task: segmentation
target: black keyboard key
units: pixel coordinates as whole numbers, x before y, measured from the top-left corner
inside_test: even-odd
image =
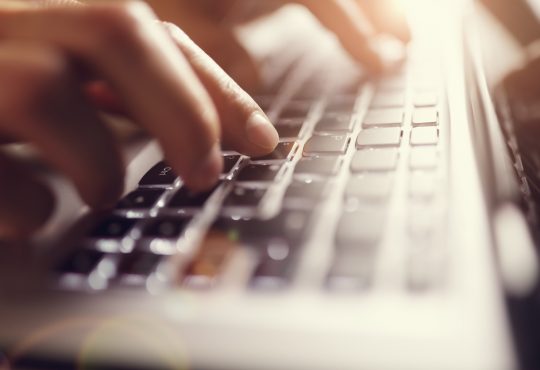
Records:
[[[242,182],[271,182],[275,180],[281,168],[281,165],[267,165],[253,164],[249,164],[241,170],[237,178],[237,181]]]
[[[125,237],[127,234],[137,222],[137,219],[132,219],[115,216],[111,216],[101,221],[100,221],[90,234],[91,237],[99,238],[114,239],[119,239]]]
[[[260,203],[264,196],[266,195],[267,189],[261,188],[252,188],[237,186],[229,194],[226,199],[224,203],[225,206],[234,207],[257,207]]]
[[[84,275],[88,275],[94,270],[105,255],[105,254],[99,251],[87,249],[82,249],[73,253],[65,259],[63,263],[56,268],[57,272],[62,273],[71,273]]]
[[[229,174],[237,164],[239,161],[241,157],[240,155],[226,155],[223,157],[224,161],[223,174]]]
[[[183,232],[191,220],[191,218],[187,217],[182,217],[161,217],[153,219],[148,220],[148,221],[143,228],[143,236],[148,237],[154,238],[169,239],[174,239],[179,237]]]
[[[275,129],[276,129],[280,138],[298,138],[302,129],[304,123],[304,119],[291,119],[287,120],[281,120],[275,125]]]
[[[258,161],[281,160],[287,160],[293,151],[295,144],[294,142],[280,142],[277,146],[272,153],[261,157],[257,157],[252,159],[254,161]]]
[[[204,206],[206,202],[212,195],[219,186],[221,184],[217,184],[212,190],[204,192],[195,193],[190,190],[186,187],[182,187],[181,189],[177,191],[168,204],[168,208],[200,208]]]
[[[275,243],[269,245],[257,266],[252,277],[251,284],[254,288],[271,289],[277,289],[285,287],[290,279],[292,273],[293,259],[288,245]]]
[[[125,255],[119,265],[118,272],[121,275],[129,275],[148,276],[154,272],[157,268],[159,264],[163,259],[163,256],[150,253],[146,252],[136,251],[128,255]]]
[[[215,284],[222,271],[225,264],[238,247],[234,240],[229,239],[227,235],[210,230],[205,237],[202,242],[194,259],[190,262],[185,271],[183,283],[189,287],[194,288],[210,288]]]
[[[279,117],[282,119],[293,119],[302,118],[306,118],[311,109],[312,103],[308,101],[292,101],[287,104],[281,111]]]
[[[119,203],[117,207],[119,209],[125,210],[126,209],[149,209],[153,207],[161,196],[165,193],[163,189],[141,189],[130,193],[123,198]]]
[[[177,177],[172,168],[166,162],[162,161],[157,164],[148,171],[139,182],[139,185],[144,186],[150,186],[157,185],[168,186],[173,185]]]
[[[257,245],[261,244],[265,245],[272,240],[283,240],[287,241],[292,245],[297,245],[303,241],[309,225],[310,213],[306,211],[286,210],[271,219],[265,220],[250,218],[243,219],[225,218],[219,218],[212,227],[213,232],[220,232],[233,239],[248,242]]]

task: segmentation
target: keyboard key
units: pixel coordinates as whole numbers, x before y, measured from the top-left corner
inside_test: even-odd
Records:
[[[438,112],[436,108],[418,108],[413,111],[412,124],[414,126],[426,126],[437,125],[438,121]]]
[[[219,182],[212,190],[203,192],[195,193],[190,190],[186,187],[182,187],[181,189],[177,191],[169,202],[167,206],[169,208],[200,208],[204,206],[206,202],[220,185]]]
[[[211,288],[217,281],[223,270],[225,264],[238,247],[236,241],[220,232],[210,230],[203,240],[194,259],[189,264],[184,273],[184,284],[192,288]]]
[[[353,212],[345,212],[339,221],[336,236],[336,242],[338,247],[350,248],[354,250],[361,250],[367,247],[372,247],[379,243],[382,237],[385,225],[384,214],[381,210],[367,210],[361,209]]]
[[[371,104],[370,108],[382,108],[399,107],[403,107],[405,103],[405,93],[399,92],[380,92],[375,95]]]
[[[222,157],[224,161],[223,174],[229,174],[238,163],[241,157],[240,155],[226,155]]]
[[[173,185],[176,179],[177,179],[177,175],[173,171],[172,167],[167,164],[167,163],[162,161],[157,164],[148,171],[139,182],[139,185],[144,186],[151,186],[156,185],[169,186]]]
[[[393,127],[389,128],[383,128],[362,130],[358,135],[356,144],[358,148],[374,147],[383,146],[399,146],[401,141],[401,129],[397,127]]]
[[[410,168],[414,170],[425,169],[433,169],[437,167],[438,161],[438,157],[437,148],[434,146],[427,146],[423,147],[412,147],[410,155]]]
[[[295,246],[302,242],[306,233],[310,218],[310,213],[306,211],[294,210],[284,210],[278,215],[268,220],[264,220],[252,218],[240,219],[236,219],[225,217],[219,218],[212,227],[212,231],[219,232],[236,241],[241,241],[250,243],[267,245],[269,240],[282,239]]]
[[[416,198],[428,200],[434,196],[436,188],[435,183],[435,179],[433,174],[427,173],[413,173],[410,178],[409,190],[411,197]]]
[[[350,140],[347,136],[337,135],[333,135],[329,136],[313,136],[306,144],[304,148],[304,155],[307,156],[321,154],[344,154],[346,151]]]
[[[281,160],[288,160],[291,155],[295,146],[295,142],[280,142],[277,146],[272,153],[261,157],[252,158],[252,161],[260,161]]]
[[[125,237],[135,224],[139,220],[113,216],[111,216],[101,221],[100,221],[90,234],[91,237],[98,238],[115,239],[119,239]]]
[[[311,110],[312,104],[310,101],[293,101],[288,103],[281,111],[279,115],[280,119],[289,119],[306,118]]]
[[[373,272],[373,256],[368,253],[355,253],[351,254],[338,252],[333,261],[327,278],[327,285],[329,289],[336,291],[353,291],[366,289],[370,286]]]
[[[368,171],[390,171],[395,169],[398,161],[398,152],[394,149],[377,149],[373,150],[361,150],[355,153],[351,163],[351,171],[354,173]]]
[[[291,119],[293,120],[284,120],[280,121],[274,126],[277,131],[280,138],[294,138],[292,139],[298,138],[303,127],[304,121],[303,119],[297,120]]]
[[[325,113],[344,113],[349,114],[354,112],[356,107],[357,97],[356,95],[345,95],[343,96],[336,96],[329,99],[325,108]]]
[[[274,181],[277,177],[281,167],[280,165],[269,165],[253,164],[249,164],[241,170],[237,178],[237,182],[270,182]]]
[[[302,158],[298,163],[295,169],[295,174],[302,175],[307,175],[314,174],[324,176],[330,176],[334,175],[338,173],[343,161],[341,157],[335,156],[337,157],[320,157]]]
[[[225,200],[224,205],[230,207],[258,207],[261,201],[267,193],[267,189],[261,188],[251,188],[239,186],[236,186],[229,194]]]
[[[346,198],[350,198],[366,200],[387,200],[392,189],[393,177],[385,174],[368,174],[370,175],[356,176],[352,176],[349,180],[346,187],[345,194]]]
[[[325,194],[325,191],[328,187],[328,183],[325,181],[293,181],[289,186],[285,194],[285,202],[289,201],[293,199],[313,200],[314,201],[322,199]]]
[[[384,126],[399,126],[403,125],[404,113],[402,109],[378,109],[376,110],[370,110],[367,114],[363,121],[363,126],[364,128]]]
[[[289,281],[292,270],[292,252],[287,244],[279,240],[268,245],[265,252],[262,257],[255,270],[251,282],[252,287],[266,289],[274,289],[284,287]]]
[[[157,268],[160,263],[164,260],[164,256],[158,255],[151,253],[139,251],[134,251],[133,253],[124,256],[119,265],[118,271],[120,275],[133,275],[142,276],[146,277],[152,274]]]
[[[154,238],[169,239],[175,239],[179,237],[183,232],[191,220],[191,218],[187,217],[179,217],[162,217],[149,219],[143,228],[143,236],[148,237]]]
[[[411,145],[415,146],[424,145],[437,145],[439,137],[438,136],[438,131],[437,127],[416,127],[412,129],[410,141]]]
[[[121,200],[117,206],[118,209],[126,210],[129,209],[149,209],[153,207],[161,196],[165,193],[163,189],[145,189],[143,190],[137,190],[130,193]]]
[[[343,131],[348,132],[352,131],[356,123],[356,117],[350,114],[342,113],[335,113],[331,114],[325,114],[319,121],[316,125],[315,130],[318,132],[324,132]]]
[[[94,270],[105,255],[104,253],[94,250],[84,249],[76,251],[66,258],[63,263],[56,268],[56,271],[60,273],[71,273],[84,275],[88,275]]]
[[[417,92],[414,96],[413,100],[414,102],[415,107],[432,107],[437,105],[438,103],[438,98],[437,94],[430,92]]]

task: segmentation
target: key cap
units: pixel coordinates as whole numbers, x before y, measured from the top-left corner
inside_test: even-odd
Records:
[[[223,156],[224,161],[223,174],[229,174],[238,163],[241,157],[240,155],[227,155]]]
[[[427,200],[432,198],[434,195],[436,187],[435,186],[435,179],[433,174],[427,173],[413,173],[410,178],[409,190],[411,197],[416,198],[423,199]]]
[[[330,176],[334,175],[338,173],[342,163],[343,162],[342,157],[337,156],[333,157],[320,157],[302,158],[297,164],[295,170],[295,174],[301,175],[305,175],[314,174],[324,176]]]
[[[181,189],[177,191],[169,202],[167,206],[169,208],[200,208],[204,206],[206,202],[220,185],[222,183],[218,183],[212,190],[203,192],[195,193],[190,190],[186,187],[182,187]]]
[[[390,128],[384,128],[370,129],[362,130],[358,135],[356,144],[358,148],[374,147],[383,146],[399,146],[401,141],[401,129],[397,127],[392,127]]]
[[[280,120],[275,126],[276,131],[277,129],[278,134],[281,139],[288,138],[292,138],[294,139],[299,137],[304,123],[304,119],[291,119],[289,120]]]
[[[216,284],[225,264],[238,247],[236,241],[229,238],[221,232],[210,230],[203,240],[194,259],[190,262],[184,273],[183,283],[192,288],[209,288]]]
[[[344,154],[346,151],[350,140],[347,136],[337,135],[333,135],[329,136],[313,136],[306,144],[304,148],[304,155],[308,156],[320,154]]]
[[[260,161],[281,160],[287,160],[291,155],[295,146],[295,142],[280,142],[277,146],[272,153],[260,157],[252,158],[252,161]]]
[[[294,210],[283,210],[280,214],[268,220],[264,220],[252,218],[242,219],[236,219],[225,217],[218,218],[212,227],[212,230],[223,234],[236,241],[241,241],[255,244],[256,245],[266,245],[269,240],[278,239],[282,239],[287,241],[292,245],[297,246],[302,242],[306,233],[309,223],[310,217],[310,213],[306,211]]]
[[[287,104],[281,111],[279,115],[280,119],[287,119],[306,118],[310,111],[313,103],[306,101],[292,101]]]
[[[293,181],[289,186],[285,194],[285,202],[295,199],[310,200],[314,201],[322,199],[325,194],[325,191],[328,187],[328,183],[325,181]]]
[[[417,92],[414,96],[413,100],[414,102],[415,107],[432,107],[437,105],[438,103],[438,98],[437,94],[430,92]]]
[[[148,219],[146,223],[143,228],[143,236],[153,238],[171,239],[175,239],[179,237],[183,232],[191,220],[191,218],[178,216],[179,217],[164,217],[154,218]]]
[[[166,162],[162,161],[157,164],[148,171],[139,182],[139,186],[150,186],[157,185],[168,186],[173,185],[177,177],[177,176],[173,171],[172,167],[167,164]]]
[[[227,197],[224,202],[224,206],[235,207],[258,207],[261,201],[267,193],[267,189],[261,188],[251,188],[239,186],[236,186]]]
[[[67,257],[62,264],[59,265],[56,269],[57,272],[62,273],[71,273],[84,275],[88,275],[94,270],[105,255],[105,254],[99,251],[86,249],[81,249],[76,251]]]
[[[413,111],[412,126],[426,126],[437,125],[438,121],[438,112],[436,108],[418,108]]]
[[[369,253],[346,253],[338,252],[333,261],[327,277],[327,285],[331,290],[340,291],[349,291],[362,290],[367,288],[371,285],[373,270],[373,256]]]
[[[398,161],[398,152],[394,149],[377,149],[373,150],[360,150],[354,154],[351,164],[351,170],[353,173],[367,171],[390,171],[395,169]]]
[[[434,146],[427,146],[423,147],[414,147],[411,149],[409,165],[412,170],[428,169],[432,169],[436,168],[438,163],[438,159],[437,148]]]
[[[324,132],[343,131],[348,132],[352,131],[356,123],[356,117],[350,114],[338,113],[332,114],[327,114],[322,117],[316,125],[315,130],[318,132]]]
[[[399,107],[403,107],[405,103],[405,94],[401,92],[397,92],[380,92],[376,94],[371,104],[370,108],[382,108]]]
[[[237,178],[237,182],[271,182],[275,180],[281,168],[281,165],[267,165],[253,164],[249,164],[241,170]]]
[[[325,108],[325,113],[342,113],[349,114],[354,112],[356,107],[357,97],[356,95],[347,95],[343,96],[339,96],[333,97],[329,99]]]
[[[255,270],[251,280],[251,284],[253,287],[265,289],[275,289],[284,287],[289,282],[292,271],[292,254],[288,245],[280,241],[277,241],[268,245],[265,252],[262,257]]]
[[[375,110],[370,110],[367,114],[363,121],[363,127],[366,128],[372,127],[397,126],[401,126],[403,123],[404,113],[402,109],[379,109]]]
[[[437,127],[416,127],[412,129],[410,141],[411,145],[415,146],[424,145],[434,145],[438,143],[438,131]]]
[[[339,221],[336,236],[336,242],[339,247],[345,247],[355,249],[362,249],[375,246],[381,239],[385,225],[384,212],[377,210],[370,211],[361,209],[353,212],[345,212]]]
[[[158,200],[164,193],[164,189],[141,189],[130,193],[121,200],[117,206],[117,209],[127,210],[128,209],[151,209],[155,205]]]
[[[349,180],[346,187],[345,194],[346,198],[352,198],[366,200],[375,200],[379,201],[388,199],[392,188],[393,177],[385,174],[368,174],[370,175],[356,176],[352,176]]]
[[[152,274],[157,268],[160,263],[164,260],[164,256],[158,255],[151,253],[139,251],[135,251],[128,255],[124,255],[119,265],[118,271],[120,275],[133,275],[142,276],[146,277]]]
[[[125,237],[135,224],[139,220],[135,219],[130,219],[117,216],[111,216],[101,221],[100,221],[90,234],[91,237],[98,238],[115,239],[119,239]]]

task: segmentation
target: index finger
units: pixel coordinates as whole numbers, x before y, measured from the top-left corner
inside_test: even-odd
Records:
[[[383,65],[380,57],[370,44],[370,39],[375,33],[370,23],[354,0],[332,0],[328,1],[312,0],[297,0],[296,2],[308,8],[311,12],[322,24],[336,35],[343,46],[354,58],[361,62],[374,73],[380,73],[383,69]]]

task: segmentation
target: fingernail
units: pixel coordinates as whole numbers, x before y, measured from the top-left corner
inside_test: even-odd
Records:
[[[248,140],[253,144],[270,151],[274,149],[278,143],[279,137],[277,132],[274,127],[270,122],[267,117],[257,111],[249,117],[246,128],[246,132]]]
[[[208,188],[215,184],[218,178],[222,171],[223,165],[223,161],[219,144],[216,144],[210,151],[206,157],[195,170],[193,187],[195,187],[194,191],[195,190],[203,190]]]

